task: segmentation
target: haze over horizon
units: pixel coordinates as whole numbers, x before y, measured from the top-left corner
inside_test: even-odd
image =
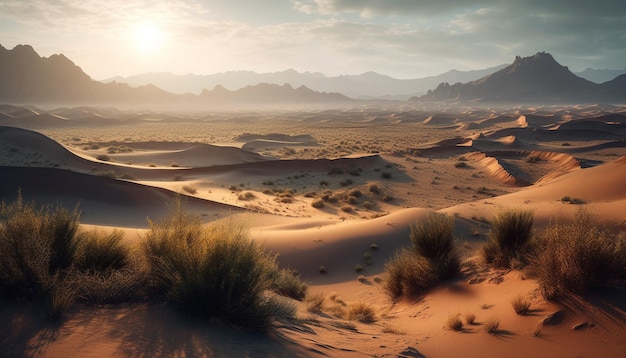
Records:
[[[516,55],[526,56],[546,50],[574,72],[590,67],[598,69],[622,69],[626,67],[626,38],[623,25],[626,21],[626,3],[622,1],[604,1],[600,4],[580,1],[526,1],[522,5],[512,0],[433,1],[383,0],[358,1],[340,0],[202,1],[95,1],[62,0],[53,2],[39,0],[1,0],[0,5],[0,44],[9,49],[20,43],[33,45],[43,57],[63,52],[95,80],[148,72],[209,74],[234,70],[274,72],[292,68],[298,71],[320,72],[328,76],[374,71],[397,78],[417,78],[443,73],[451,69],[475,70],[512,62]]]

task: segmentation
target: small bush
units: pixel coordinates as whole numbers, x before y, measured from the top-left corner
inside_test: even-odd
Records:
[[[517,295],[511,302],[511,304],[515,311],[518,315],[527,315],[530,310],[531,302],[527,299],[522,296],[523,295]]]
[[[306,283],[302,281],[298,272],[294,270],[287,269],[277,270],[272,280],[271,289],[278,294],[283,296],[292,298],[301,301],[305,298],[308,287]]]
[[[345,205],[341,207],[341,210],[344,212],[348,213],[352,213],[354,209],[350,206],[349,205]]]
[[[386,179],[390,179],[392,178],[392,174],[389,172],[382,172],[381,175],[382,178]]]
[[[240,193],[238,196],[238,200],[244,201],[249,200],[255,199],[256,197],[253,192],[245,191],[247,192]]]
[[[412,296],[419,294],[432,287],[438,282],[437,276],[428,260],[407,250],[399,250],[390,261],[385,264],[385,270],[387,277],[383,284],[383,288],[389,297],[395,299],[403,295]]]
[[[305,298],[306,307],[308,312],[313,312],[315,313],[320,312],[322,307],[325,300],[325,296],[323,293],[319,292],[319,293],[308,295]]]
[[[456,241],[454,237],[454,218],[438,214],[429,214],[425,223],[418,223],[411,225],[410,238],[413,244],[413,248],[416,254],[424,257],[431,262],[439,279],[446,279],[458,273],[460,266],[460,260]]]
[[[459,169],[464,168],[468,167],[467,166],[467,164],[465,162],[459,161],[454,164],[454,167]]]
[[[101,154],[97,156],[96,159],[102,161],[109,161],[111,160],[110,156],[109,156],[105,154]]]
[[[320,198],[313,200],[311,203],[311,205],[313,208],[320,209],[324,207],[324,200],[321,198]]]
[[[511,267],[511,263],[515,261],[523,263],[527,261],[527,255],[532,251],[532,242],[534,217],[532,211],[526,210],[509,210],[496,215],[493,221],[492,226],[488,234],[489,240],[482,248],[482,254],[487,263],[492,263],[499,267]]]
[[[459,314],[450,314],[447,320],[446,325],[447,328],[456,331],[462,331],[463,327],[463,323],[461,319],[461,315]]]
[[[189,215],[183,212],[179,201],[168,217],[158,222],[149,222],[150,227],[143,245],[143,249],[147,259],[149,277],[157,289],[162,292],[167,300],[177,305],[184,310],[195,315],[214,317],[251,328],[262,328],[278,317],[276,315],[290,311],[281,303],[265,292],[271,288],[271,279],[275,274],[275,257],[267,255],[262,247],[248,238],[248,232],[243,224],[230,221],[223,224],[214,224],[209,227],[204,227],[198,217]]]
[[[347,186],[353,184],[353,180],[349,178],[345,180],[340,182],[339,184],[342,186]]]
[[[78,242],[80,238],[79,224],[78,220],[80,215],[76,210],[72,211],[59,207],[53,210],[48,207],[36,208],[34,204],[23,203],[21,193],[15,202],[8,205],[2,204],[0,220],[0,294],[13,298],[42,299],[47,303],[50,316],[56,318],[71,304],[74,294],[66,279],[75,260]]]
[[[370,184],[369,187],[368,186],[370,192],[375,194],[379,194],[381,190],[380,189],[377,184]]]
[[[123,232],[116,230],[108,234],[102,234],[95,232],[85,233],[83,240],[79,243],[77,251],[77,256],[75,265],[77,269],[83,271],[104,272],[112,270],[120,270],[128,266],[129,260],[129,250],[127,246],[121,243],[123,236]]]
[[[485,331],[490,334],[497,334],[499,331],[499,327],[500,323],[498,319],[496,318],[495,318],[488,320],[485,324]]]
[[[476,317],[474,313],[472,312],[467,312],[465,315],[465,320],[468,325],[473,325],[475,322]]]
[[[364,323],[371,323],[375,321],[375,312],[374,308],[370,305],[363,302],[357,302],[349,305],[347,309],[346,316],[347,320],[355,320]]]
[[[586,210],[582,209],[574,215],[571,222],[565,224],[553,223],[548,227],[540,243],[539,253],[535,263],[542,295],[548,300],[558,298],[570,292],[582,293],[594,287],[603,286],[609,279],[626,277],[626,239],[622,236],[613,235],[598,228],[595,217]]]

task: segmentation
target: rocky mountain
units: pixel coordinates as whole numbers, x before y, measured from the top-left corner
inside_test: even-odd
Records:
[[[233,91],[217,88],[212,91],[206,91],[199,95],[169,93],[151,84],[133,87],[128,84],[115,82],[105,83],[93,80],[68,58],[63,55],[53,55],[47,58],[39,56],[30,45],[18,45],[12,51],[0,46],[0,102],[11,103],[83,105],[88,104],[124,104],[133,105],[144,104],[173,105],[221,105],[220,101],[232,104],[248,103],[273,105],[280,104],[304,104],[313,103],[351,101],[351,99],[338,93],[319,93],[302,86],[294,89],[290,86],[283,86],[260,84],[243,88],[237,91]]]
[[[259,73],[248,71],[233,71],[208,75],[175,75],[167,72],[155,73],[146,73],[128,77],[116,77],[104,80],[105,83],[115,81],[135,86],[153,84],[172,93],[200,93],[205,89],[213,88],[218,85],[233,91],[244,87],[263,83],[283,85],[287,83],[294,87],[305,86],[315,91],[332,92],[339,92],[354,98],[370,99],[379,98],[404,100],[412,96],[424,94],[430,89],[442,82],[448,82],[452,83],[472,81],[505,67],[506,64],[482,70],[468,71],[451,70],[440,75],[414,79],[399,79],[373,72],[368,72],[358,75],[345,75],[333,77],[327,77],[321,73],[303,72],[298,72],[292,69],[271,73]]]
[[[600,85],[579,77],[574,74],[565,66],[560,65],[549,53],[541,52],[531,56],[522,58],[518,56],[512,64],[498,71],[477,80],[466,83],[458,83],[451,85],[447,83],[441,83],[438,87],[418,99],[422,100],[493,101],[498,102],[502,101],[529,102],[558,103],[608,101],[626,102],[626,89],[621,76]]]

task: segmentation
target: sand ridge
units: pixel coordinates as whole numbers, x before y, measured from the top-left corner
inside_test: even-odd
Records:
[[[1,106],[0,124],[38,130],[0,127],[0,198],[13,201],[19,189],[26,200],[79,208],[84,226],[101,230],[123,229],[129,244],[142,240],[149,220],[165,216],[172,202],[182,195],[185,209],[197,214],[207,223],[237,215],[251,225],[251,236],[277,255],[280,266],[296,269],[310,284],[310,291],[327,294],[324,314],[307,313],[305,303],[298,303],[298,321],[277,323],[269,335],[257,335],[215,322],[201,323],[179,316],[169,307],[142,303],[117,307],[75,307],[58,327],[50,328],[40,323],[36,312],[3,307],[0,312],[5,328],[0,330],[0,349],[33,356],[61,356],[76,352],[84,356],[353,356],[529,356],[618,356],[626,354],[626,306],[612,297],[624,291],[607,291],[590,298],[555,305],[542,299],[535,280],[516,270],[493,270],[481,264],[477,254],[494,215],[507,208],[532,209],[539,233],[553,219],[566,217],[581,206],[562,201],[563,196],[578,199],[612,228],[623,229],[626,216],[626,183],[625,107],[599,106],[488,108],[421,108],[371,104],[346,109],[293,112],[233,113],[161,113],[83,107],[45,110],[33,107]],[[434,211],[455,216],[455,231],[462,242],[463,274],[416,299],[390,302],[381,288],[385,264],[398,248],[410,246],[409,227]],[[348,303],[362,301],[376,307],[376,321],[370,324],[350,322],[329,313],[339,305],[337,297]],[[461,333],[443,328],[449,314],[474,312],[478,321]],[[509,301],[519,293],[532,300],[533,314],[524,317],[514,314]],[[557,325],[542,327],[540,338],[532,335],[542,317],[559,309],[565,315]],[[495,316],[502,322],[501,335],[485,334],[483,322]],[[582,321],[592,323],[580,332],[571,328]],[[313,208],[313,200],[324,200],[324,207]]]

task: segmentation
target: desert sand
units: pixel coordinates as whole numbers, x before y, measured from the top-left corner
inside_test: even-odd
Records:
[[[4,106],[0,122],[0,197],[11,202],[20,190],[24,199],[79,208],[84,227],[123,231],[129,245],[141,240],[150,220],[165,216],[176,197],[183,195],[185,210],[200,215],[206,223],[232,216],[242,217],[250,224],[252,237],[278,256],[279,265],[297,270],[310,285],[309,292],[327,295],[321,314],[307,312],[305,303],[298,303],[298,319],[292,322],[276,322],[268,333],[253,333],[217,322],[198,321],[179,315],[171,306],[140,303],[105,306],[74,306],[59,323],[48,323],[35,307],[0,307],[0,349],[9,356],[58,357],[248,356],[253,357],[448,357],[453,356],[476,357],[621,357],[626,356],[626,290],[621,285],[553,304],[542,299],[536,280],[521,270],[493,270],[481,262],[478,252],[494,215],[508,208],[522,208],[534,211],[537,236],[553,220],[565,218],[583,206],[598,215],[605,227],[626,231],[626,107],[597,105],[560,107],[462,108],[420,108],[382,103],[339,110],[185,113],[136,112],[89,108],[42,109]],[[383,293],[384,266],[398,248],[409,246],[409,225],[424,220],[431,211],[455,216],[455,230],[463,248],[463,274],[445,282],[420,297],[393,302]],[[348,321],[335,315],[346,302],[364,301],[377,309],[375,323]],[[444,327],[450,314],[475,314],[476,322],[458,333]],[[518,294],[532,300],[530,315],[517,316],[509,302]],[[483,323],[492,318],[500,319],[499,334],[486,334]],[[559,311],[558,322],[542,325],[545,315]],[[311,202],[325,195],[332,199],[315,209]],[[578,199],[577,204],[561,201],[565,196]],[[355,265],[363,265],[363,272],[355,272]]]

